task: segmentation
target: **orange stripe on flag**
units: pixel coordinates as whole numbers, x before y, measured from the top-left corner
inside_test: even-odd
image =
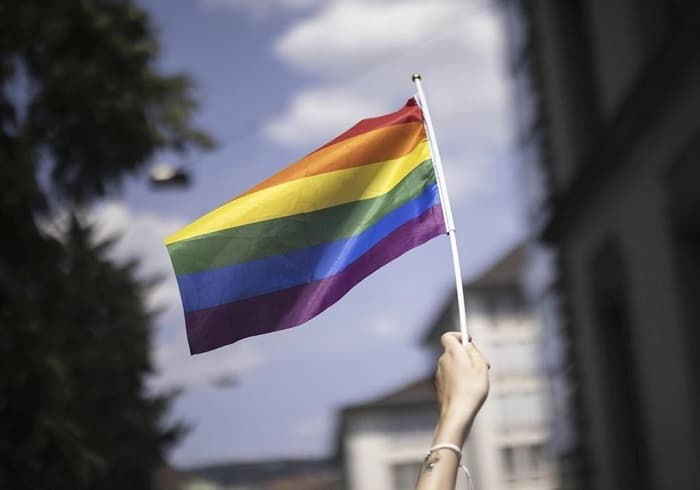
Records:
[[[419,122],[410,122],[377,129],[320,149],[310,154],[238,196],[236,198],[253,193],[265,188],[301,178],[313,176],[332,171],[350,168],[398,158],[411,152],[417,144],[426,138],[423,123]]]

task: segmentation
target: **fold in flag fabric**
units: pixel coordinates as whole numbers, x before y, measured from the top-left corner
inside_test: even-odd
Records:
[[[325,310],[371,273],[413,248],[446,231],[433,165],[420,109],[413,98],[402,109],[388,115],[362,120],[347,131],[292,165],[181,229],[165,240],[175,271],[184,309],[188,341],[192,354],[208,351],[248,337],[297,326]]]

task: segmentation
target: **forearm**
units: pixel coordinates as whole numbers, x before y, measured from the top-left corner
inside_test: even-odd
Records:
[[[445,448],[435,450],[429,455],[424,464],[415,490],[452,490],[455,486],[456,477],[460,462],[458,454],[450,449]],[[445,411],[441,415],[437,425],[431,447],[442,444],[451,444],[461,449],[468,434],[474,416]]]
[[[433,445],[441,443],[449,443],[454,444],[461,448],[465,441],[471,427],[472,422],[476,414],[470,412],[464,409],[446,409],[441,412],[436,428],[433,440]]]
[[[442,335],[441,341],[445,350],[439,359],[436,374],[436,392],[441,412],[435,432],[432,446],[423,467],[415,490],[454,490],[457,472],[461,461],[461,449],[476,415],[488,395],[488,362],[474,346],[471,342],[464,344],[459,333],[449,332]]]

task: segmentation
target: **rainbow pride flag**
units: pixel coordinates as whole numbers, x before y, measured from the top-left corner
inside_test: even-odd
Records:
[[[421,111],[413,98],[402,109],[388,115],[362,120],[347,131],[292,165],[181,229],[165,240],[177,278],[185,314],[187,333],[191,354],[205,352],[244,338],[296,326],[319,314],[337,301],[368,275],[409,250],[446,231],[438,190]]]

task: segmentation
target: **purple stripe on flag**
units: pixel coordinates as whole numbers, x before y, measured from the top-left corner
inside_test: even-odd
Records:
[[[417,217],[403,224],[343,270],[333,275],[317,281],[231,303],[192,312],[185,315],[189,345],[192,354],[205,352],[234,342],[240,339],[293,327],[313,318],[336,302],[352,288],[370,274],[406,252],[445,232],[445,228],[441,206],[436,205]]]

